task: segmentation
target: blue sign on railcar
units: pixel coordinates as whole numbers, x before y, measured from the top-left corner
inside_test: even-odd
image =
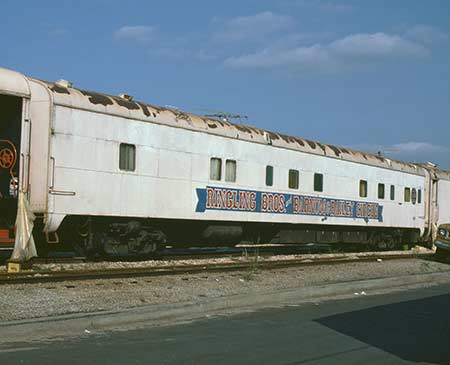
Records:
[[[196,189],[198,200],[196,208],[196,212],[204,212],[208,210],[237,211],[263,213],[292,214],[315,216],[332,217],[354,218],[358,219],[383,221],[382,212],[384,207],[378,203],[338,199],[292,194],[246,190],[225,188],[219,187],[208,186],[205,188],[200,188]]]

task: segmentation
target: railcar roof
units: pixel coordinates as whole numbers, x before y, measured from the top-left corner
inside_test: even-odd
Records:
[[[180,110],[157,106],[142,102],[131,100],[124,97],[111,95],[74,88],[70,84],[47,82],[29,78],[17,72],[0,68],[0,89],[17,95],[30,96],[28,82],[33,80],[45,84],[53,96],[54,104],[118,116],[131,119],[177,127],[230,138],[243,140],[318,155],[410,173],[424,175],[426,169],[434,171],[437,177],[450,180],[450,172],[435,169],[427,165],[417,164],[400,161],[373,154],[283,134],[277,132],[265,130],[252,126],[234,123],[192,114]]]
[[[99,112],[144,121],[172,126],[237,139],[283,148],[355,162],[415,174],[424,175],[424,165],[405,162],[377,155],[302,138],[261,129],[253,126],[229,122],[188,113],[180,110],[157,106],[142,102],[127,99],[120,96],[116,96],[63,86],[57,83],[46,82],[49,89],[53,92],[55,104]],[[450,179],[450,172],[434,169],[436,174],[441,178]]]

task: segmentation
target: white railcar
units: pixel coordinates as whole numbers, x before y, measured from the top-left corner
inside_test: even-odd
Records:
[[[431,241],[438,225],[450,221],[450,174],[429,165],[412,164],[251,127],[203,117],[134,101],[126,95],[116,97],[75,88],[66,81],[51,83],[30,78],[6,69],[0,69],[0,223],[0,242],[13,242],[17,190],[25,192],[31,208],[38,218],[35,235],[43,242],[59,242],[65,236],[84,249],[109,253],[149,253],[160,244],[235,244],[241,242],[316,242],[339,243],[361,242],[374,246]]]

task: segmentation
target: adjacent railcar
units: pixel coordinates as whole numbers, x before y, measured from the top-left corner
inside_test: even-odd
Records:
[[[6,69],[0,69],[0,103],[2,107],[0,137],[0,243],[13,241],[17,191],[23,190],[37,219],[35,237],[42,247],[69,243],[88,253],[117,254],[148,254],[163,245],[233,245],[243,242],[278,243],[362,243],[375,248],[394,247],[404,243],[431,242],[439,224],[450,221],[450,174],[429,165],[412,164],[256,128],[203,117],[135,101],[128,95],[113,96],[74,88],[71,83],[63,80],[53,83],[36,80]]]

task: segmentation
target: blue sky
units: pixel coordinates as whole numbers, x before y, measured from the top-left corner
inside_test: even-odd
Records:
[[[30,76],[51,81],[63,78],[72,81],[76,87],[116,94],[125,92],[140,100],[159,105],[170,105],[199,114],[220,111],[249,115],[248,123],[259,127],[320,141],[374,152],[381,151],[385,156],[417,162],[432,161],[450,171],[450,0],[343,1],[321,0],[161,1],[115,0],[63,1],[18,1],[3,0],[0,18],[1,66],[18,70]]]

